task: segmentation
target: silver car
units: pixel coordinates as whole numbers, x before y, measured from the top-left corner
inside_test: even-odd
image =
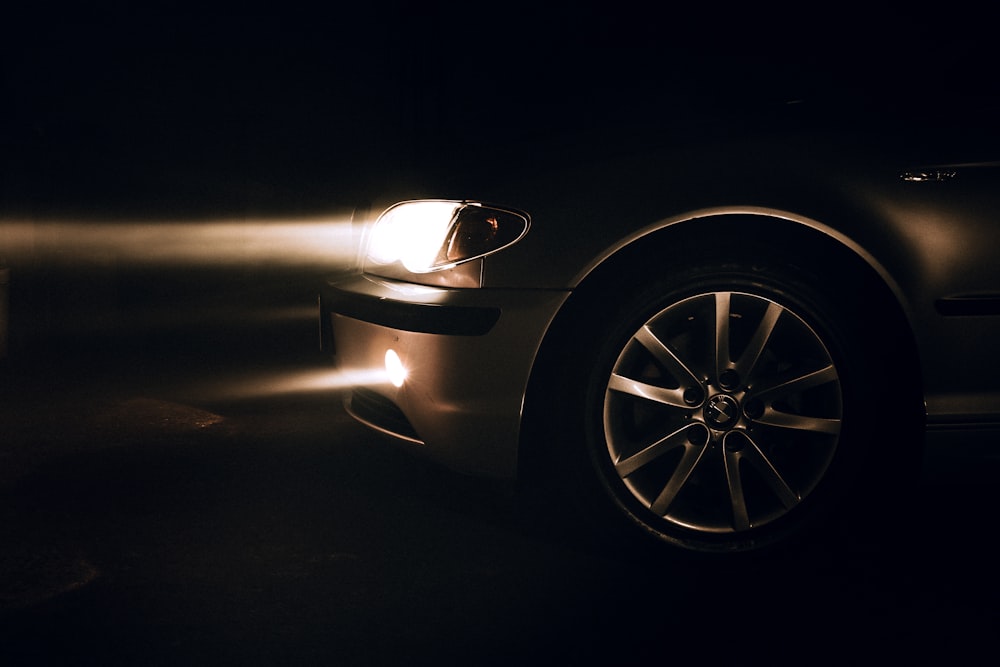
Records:
[[[786,123],[746,132],[712,132],[594,158],[553,164],[529,155],[486,180],[445,181],[375,205],[363,223],[358,272],[327,283],[321,296],[323,340],[341,368],[369,373],[347,396],[346,408],[357,420],[465,473],[503,479],[525,477],[553,491],[550,501],[557,511],[583,511],[598,519],[695,552],[743,552],[781,543],[832,516],[830,509],[872,511],[901,502],[919,471],[928,439],[955,436],[974,446],[995,445],[1000,415],[1000,260],[1000,166],[983,136],[936,122],[895,127],[893,118],[881,125]]]

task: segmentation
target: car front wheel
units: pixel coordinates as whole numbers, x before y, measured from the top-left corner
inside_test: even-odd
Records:
[[[584,323],[577,349],[561,373],[580,389],[563,420],[578,423],[579,435],[562,439],[582,485],[616,516],[668,543],[703,552],[743,552],[783,541],[811,526],[850,492],[859,493],[865,473],[879,469],[890,443],[878,439],[886,424],[876,407],[892,403],[880,334],[860,323],[857,295],[827,287],[809,275],[775,263],[718,260],[670,270],[612,308],[612,316]]]

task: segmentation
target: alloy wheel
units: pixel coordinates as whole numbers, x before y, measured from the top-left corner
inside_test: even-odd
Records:
[[[674,527],[702,534],[736,534],[764,526],[792,512],[819,484],[830,467],[840,439],[843,405],[841,383],[834,361],[821,336],[790,307],[760,295],[732,291],[713,291],[690,296],[658,310],[630,335],[615,361],[604,393],[603,426],[611,467],[624,489],[623,497],[651,522],[664,521]]]

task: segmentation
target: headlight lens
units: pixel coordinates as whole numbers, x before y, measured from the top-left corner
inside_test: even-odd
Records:
[[[443,269],[493,253],[516,242],[526,233],[529,223],[525,214],[476,202],[423,200],[398,203],[386,210],[375,223],[368,245],[367,260],[377,264],[401,263],[409,272],[421,273]]]

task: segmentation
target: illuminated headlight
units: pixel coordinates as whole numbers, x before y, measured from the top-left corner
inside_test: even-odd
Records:
[[[375,223],[368,245],[367,260],[382,265],[401,262],[408,271],[420,273],[443,269],[493,253],[518,241],[528,230],[528,216],[514,211],[501,209],[475,202],[423,200],[399,203],[386,210]]]

